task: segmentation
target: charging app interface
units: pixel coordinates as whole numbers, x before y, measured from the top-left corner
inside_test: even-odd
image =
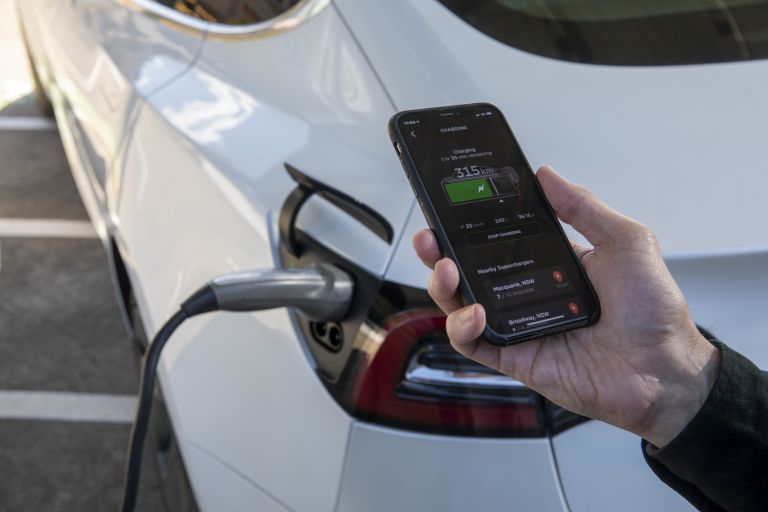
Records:
[[[486,308],[488,325],[499,334],[510,335],[585,318],[597,306],[564,239],[537,188],[530,168],[510,133],[500,112],[483,105],[452,110],[420,112],[399,117],[399,128],[435,210],[476,300]]]

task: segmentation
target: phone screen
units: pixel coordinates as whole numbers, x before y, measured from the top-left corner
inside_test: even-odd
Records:
[[[487,325],[502,336],[519,336],[563,324],[584,323],[591,318],[597,307],[596,300],[558,224],[539,189],[532,171],[500,111],[493,106],[481,104],[404,113],[396,119],[400,135],[457,262],[475,300],[486,308]]]

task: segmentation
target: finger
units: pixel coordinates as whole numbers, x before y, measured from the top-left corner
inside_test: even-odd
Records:
[[[582,265],[584,265],[588,259],[589,255],[594,254],[594,249],[585,247],[576,242],[571,242],[574,252]]]
[[[575,254],[579,257],[585,253],[591,249],[586,248],[577,242],[571,241],[570,241],[573,250]]]
[[[592,268],[591,260],[595,255],[595,250],[591,247],[585,247],[580,244],[575,242],[571,242],[571,246],[573,247],[573,251],[576,256],[579,260],[579,262],[583,268],[587,271],[587,274],[591,274],[593,269]]]
[[[458,291],[459,281],[459,275],[458,270],[454,262],[448,258],[443,258],[436,263],[428,284],[428,293],[440,308],[447,314],[463,307],[463,302]]]
[[[588,190],[572,183],[561,177],[550,166],[544,166],[539,169],[536,176],[546,196],[559,218],[564,222],[572,226],[583,235],[594,247],[612,240],[624,237],[642,227],[639,223],[623,215],[609,207]]]
[[[489,344],[481,338],[486,324],[484,308],[477,303],[460,309],[449,315],[446,321],[446,331],[453,347],[460,353],[482,364],[498,370],[500,358],[500,348]]]
[[[442,256],[441,252],[438,246],[434,233],[427,228],[416,233],[412,240],[412,244],[418,256],[425,265],[433,270],[436,263]]]
[[[458,350],[481,336],[485,326],[485,318],[484,309],[479,304],[474,304],[462,308],[455,311],[449,315],[446,321],[446,331],[452,343]]]

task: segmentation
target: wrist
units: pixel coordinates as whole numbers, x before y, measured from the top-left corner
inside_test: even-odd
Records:
[[[673,362],[672,368],[668,375],[659,377],[660,393],[647,415],[647,425],[640,436],[658,448],[662,448],[674,439],[690,422],[704,404],[719,374],[720,360],[720,351],[697,331],[692,340],[685,343],[676,342],[674,345],[679,351]]]

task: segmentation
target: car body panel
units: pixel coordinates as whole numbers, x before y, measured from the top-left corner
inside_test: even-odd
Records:
[[[183,33],[168,27],[122,3],[111,0],[79,0],[59,3],[55,20],[49,23],[50,39],[57,41],[46,49],[51,71],[56,77],[56,90],[52,96],[68,154],[76,164],[73,168],[77,184],[89,214],[102,238],[107,238],[107,182],[112,178],[109,174],[123,136],[131,130],[137,108],[145,97],[180,74],[193,60],[203,41],[202,34]]]
[[[55,18],[64,3],[56,0],[37,0],[31,1],[15,0],[19,21],[23,29],[24,40],[27,51],[34,61],[37,73],[44,87],[49,88],[51,81],[51,75],[49,59],[49,49],[56,44],[52,39],[52,34],[46,30],[41,30],[41,27],[46,27],[50,21]]]
[[[768,204],[761,199],[768,177],[755,171],[755,165],[768,157],[765,118],[768,113],[768,98],[762,85],[768,77],[768,65],[763,61],[709,65],[653,67],[624,67],[575,64],[531,55],[499,43],[462,21],[436,1],[399,0],[383,3],[370,0],[336,0],[339,7],[366,52],[399,110],[439,105],[489,101],[502,109],[532,165],[551,164],[568,178],[590,188],[604,200],[655,229],[666,255],[681,255],[766,246],[767,240],[755,236],[754,221],[768,215]]]
[[[338,512],[387,512],[395,510],[485,511],[508,510],[551,512],[568,511],[560,490],[549,439],[476,439],[421,434],[374,426],[356,422],[352,430],[338,508]]]
[[[570,512],[586,512],[606,510],[620,510],[624,512],[637,512],[654,511],[677,512],[696,510],[685,499],[670,488],[660,484],[658,478],[643,460],[640,447],[640,440],[634,435],[601,422],[591,421],[577,426],[554,437],[552,442],[557,458],[557,464]]]
[[[284,512],[292,510],[255,485],[254,483],[223,463],[214,456],[194,445],[190,444],[187,449],[186,464],[194,479],[206,481],[207,492],[199,493],[198,500],[198,507],[203,510],[234,512]]]
[[[361,51],[334,9],[329,7],[291,32],[260,39],[235,41],[212,39],[206,43],[193,72],[198,84],[208,92],[197,97],[210,98],[188,106],[200,115],[209,117],[190,123],[184,121],[184,112],[175,112],[177,126],[208,155],[231,181],[247,193],[249,200],[263,210],[277,211],[288,193],[295,185],[287,176],[283,164],[287,162],[309,176],[334,187],[364,203],[386,218],[398,237],[413,202],[405,177],[392,153],[385,122],[394,110]],[[347,215],[321,200],[313,200],[297,219],[301,228],[336,252],[362,265],[379,276],[389,261],[392,247],[378,239]],[[196,131],[195,126],[207,126],[204,132]]]

